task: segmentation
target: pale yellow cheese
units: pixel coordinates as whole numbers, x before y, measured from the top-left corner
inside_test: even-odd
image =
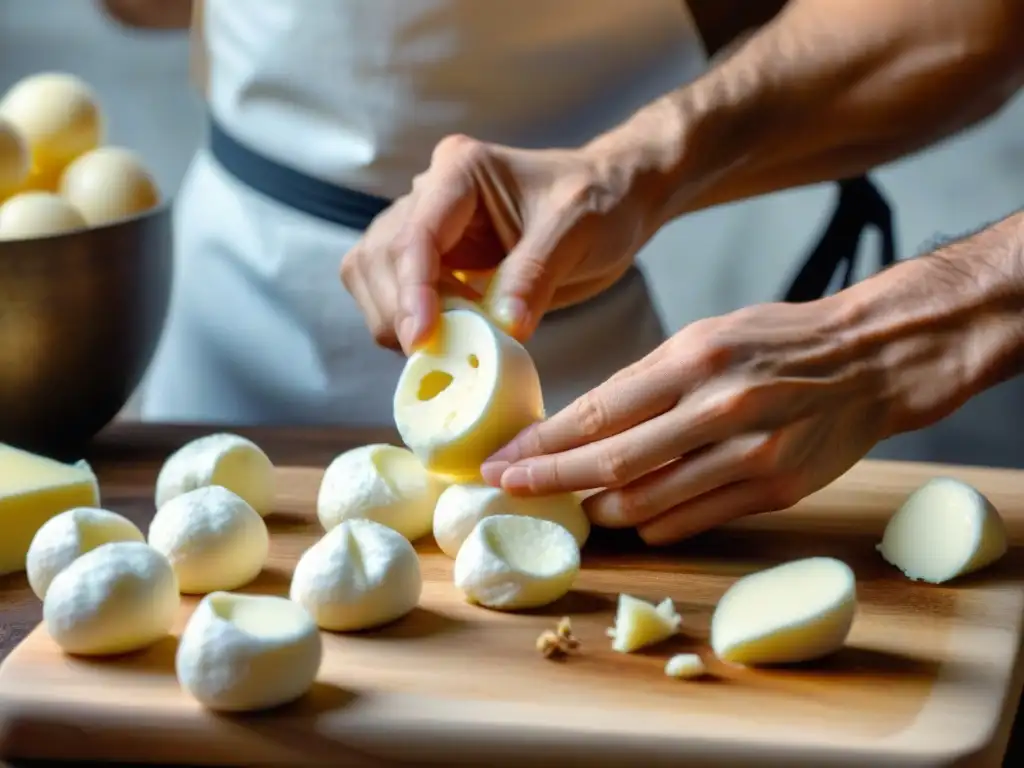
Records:
[[[45,522],[59,514],[75,507],[97,507],[100,502],[97,478],[84,461],[74,465],[65,464],[0,443],[0,575],[21,571],[25,569],[26,558],[32,539]]]

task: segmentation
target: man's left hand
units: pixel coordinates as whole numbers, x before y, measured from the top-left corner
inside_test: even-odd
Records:
[[[742,516],[787,508],[841,475],[906,418],[897,411],[909,399],[924,413],[952,400],[955,376],[943,375],[959,366],[957,346],[946,333],[914,324],[881,332],[850,311],[839,296],[805,304],[764,304],[691,324],[641,361],[622,371],[551,418],[528,428],[485,463],[481,471],[486,481],[517,494],[535,495],[601,489],[584,503],[594,523],[607,527],[636,527],[648,544],[670,543]]]

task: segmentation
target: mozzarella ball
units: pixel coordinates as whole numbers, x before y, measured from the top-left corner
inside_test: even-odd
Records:
[[[140,650],[166,637],[172,626],[180,606],[180,596],[174,571],[165,557],[144,543],[135,541],[121,541],[101,545],[76,559],[53,578],[43,602],[43,620],[49,635],[65,652],[78,655],[114,655]]]
[[[198,594],[232,590],[246,585],[257,577],[265,564],[269,551],[269,533],[261,516],[239,496],[221,486],[205,486],[173,498],[158,510],[150,526],[148,537],[149,544],[168,558],[176,573],[183,594]]]
[[[321,628],[332,631],[351,631],[373,628],[396,620],[413,610],[419,602],[422,580],[418,556],[409,541],[393,529],[370,520],[351,519],[341,522],[301,556],[293,575],[289,597],[307,609]]]
[[[125,219],[155,208],[161,200],[155,180],[136,154],[124,148],[107,146],[95,149],[77,158],[64,171],[60,184],[60,193],[79,210],[89,226],[97,226]]]
[[[54,577],[78,558],[104,544],[119,541],[145,542],[145,536],[133,522],[119,514],[99,508],[80,507],[68,510],[50,519],[39,528],[32,540],[26,558],[26,568],[29,585],[39,599],[43,600]]]

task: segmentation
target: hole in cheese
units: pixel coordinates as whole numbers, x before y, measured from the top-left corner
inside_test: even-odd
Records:
[[[432,370],[423,376],[420,381],[417,396],[420,401],[428,401],[434,399],[448,388],[454,380],[452,375],[444,371],[438,370]]]

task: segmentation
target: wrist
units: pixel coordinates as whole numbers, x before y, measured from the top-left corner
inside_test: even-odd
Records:
[[[1024,215],[1015,215],[977,234],[922,257],[900,264],[826,300],[833,307],[844,348],[851,351],[851,357],[875,369],[887,413],[884,435],[889,436],[926,427],[951,414],[976,395],[1024,370]]]
[[[699,116],[679,107],[677,95],[673,94],[648,105],[622,124],[586,144],[582,150],[600,177],[617,190],[643,218],[645,231],[651,236],[685,209],[685,201],[695,196],[702,185],[702,176],[694,166],[690,149],[700,120]]]

